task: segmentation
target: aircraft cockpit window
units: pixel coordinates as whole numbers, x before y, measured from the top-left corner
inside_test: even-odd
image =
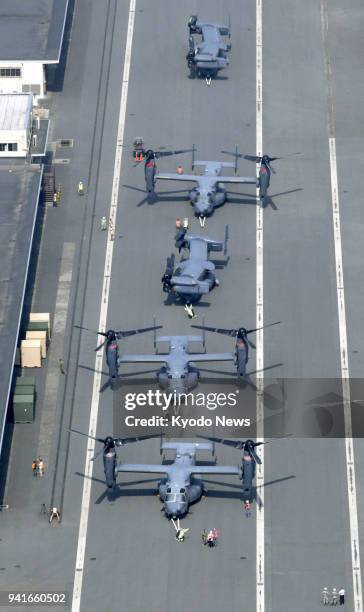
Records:
[[[185,502],[186,500],[186,494],[184,493],[168,493],[166,497],[166,502],[178,502],[176,503]]]

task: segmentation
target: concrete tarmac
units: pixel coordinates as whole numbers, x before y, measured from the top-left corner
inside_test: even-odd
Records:
[[[297,156],[275,161],[270,193],[272,202],[264,210],[264,322],[283,321],[264,333],[265,367],[275,366],[268,376],[291,378],[340,378],[340,365],[327,120],[327,86],[324,69],[319,3],[309,0],[304,6],[297,2],[263,6],[263,151],[274,157],[299,152]],[[147,475],[124,475],[112,496],[106,496],[101,459],[95,462],[88,526],[81,610],[113,609],[121,606],[126,610],[231,610],[256,608],[256,517],[244,518],[239,482],[233,478],[207,478],[208,497],[192,507],[184,523],[190,530],[183,547],[174,540],[174,531],[160,510],[156,480]],[[221,5],[217,0],[173,3],[137,1],[124,143],[142,135],[148,147],[187,148],[195,142],[199,159],[225,159],[219,152],[238,144],[242,153],[255,153],[255,4],[244,6],[233,0]],[[347,588],[347,608],[353,610],[349,525],[344,440],[288,439],[265,446],[265,538],[266,610],[318,609],[322,586]],[[73,323],[96,329],[99,317],[106,234],[99,229],[99,220],[109,209],[128,8],[116,5],[114,40],[109,27],[103,56],[106,8],[80,1],[76,9],[64,89],[57,102],[59,138],[76,134],[79,147],[74,151],[64,190],[70,195],[67,208],[67,240],[79,244],[79,282],[74,288]],[[192,230],[200,229],[184,193],[167,194],[185,184],[156,184],[160,199],[152,207],[145,202],[143,167],[134,168],[129,153],[124,152],[107,325],[117,330],[145,326],[155,317],[165,333],[188,333],[190,323],[180,305],[166,305],[160,281],[168,254],[172,253],[175,218],[189,216]],[[350,0],[350,15],[336,4],[329,7],[330,52],[333,58],[337,120],[339,186],[342,191],[342,225],[351,375],[360,376],[361,297],[358,247],[363,224],[358,198],[350,197],[351,189],[360,194],[359,176],[352,172],[352,160],[361,156],[362,133],[353,127],[360,113],[356,105],[350,118],[348,90],[353,84],[359,101],[361,86],[349,61],[359,36],[353,15],[363,15],[355,0]],[[254,188],[241,186],[206,223],[203,233],[222,239],[226,222],[230,225],[229,264],[219,272],[220,286],[197,307],[198,320],[224,327],[255,326],[255,256],[256,208]],[[37,562],[39,587],[57,581],[72,590],[87,441],[71,436],[63,499],[63,526],[42,541],[42,563]],[[188,17],[191,12],[221,22],[232,21],[231,64],[208,89],[203,81],[189,80],[185,62]],[[96,336],[86,331],[71,338],[69,377],[65,395],[73,428],[88,431]],[[150,441],[123,448],[119,455],[122,461],[159,462],[158,442]],[[101,394],[97,435],[102,436],[112,433],[112,394],[109,388]],[[26,567],[20,579],[11,573],[10,584],[25,584],[31,575],[30,558],[45,529],[39,523],[25,550]],[[120,343],[128,353],[153,352],[151,333]],[[199,541],[202,528],[218,527],[222,542],[216,550],[205,550]],[[19,507],[16,524],[9,514],[7,536],[27,537]],[[207,334],[207,350],[231,350],[230,339]],[[224,447],[218,448],[218,464],[239,463],[239,452]],[[190,157],[160,159],[158,168],[172,172],[180,161],[188,171]],[[343,18],[352,35],[350,53],[337,35]],[[89,192],[84,204],[75,194],[75,185],[84,176]],[[253,174],[254,165],[247,161],[238,164],[241,174]],[[97,100],[93,71],[100,74],[101,108]],[[95,124],[98,155],[90,158]],[[79,206],[90,205],[85,227]],[[56,545],[61,554],[51,566],[48,562]],[[357,469],[359,511],[363,480]],[[15,564],[20,552],[16,545],[8,560]],[[355,446],[359,463],[364,449],[359,440]],[[253,351],[248,370],[255,370]],[[14,458],[12,475],[19,469]],[[216,364],[218,371],[232,368]],[[8,495],[16,495],[14,482]],[[111,1],[109,21],[115,5]]]

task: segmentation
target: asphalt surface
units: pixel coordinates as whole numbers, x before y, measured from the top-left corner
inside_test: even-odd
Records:
[[[328,104],[319,3],[263,5],[263,148],[271,157],[299,152],[299,156],[276,162],[271,188],[272,202],[264,212],[264,322],[283,321],[265,332],[265,364],[271,376],[293,378],[340,377],[340,364],[327,121]],[[119,477],[120,486],[109,500],[105,493],[101,461],[95,462],[90,506],[81,610],[113,609],[121,604],[124,610],[231,610],[256,608],[255,509],[250,520],[243,516],[237,480],[207,478],[208,498],[195,505],[184,522],[190,529],[184,547],[174,541],[172,527],[161,514],[155,481],[144,475]],[[140,135],[149,147],[184,148],[195,142],[199,158],[220,159],[219,150],[237,145],[246,153],[255,153],[255,5],[245,6],[231,0],[223,9],[218,1],[170,4],[137,2],[124,142]],[[77,244],[75,284],[71,295],[68,330],[77,323],[95,330],[99,316],[106,236],[99,228],[99,219],[109,208],[128,8],[112,4],[103,55],[106,8],[81,1],[77,4],[63,92],[56,101],[57,120],[54,138],[76,138],[70,166],[62,169],[66,195],[62,226],[52,228],[54,235]],[[340,440],[306,440],[286,439],[265,446],[265,474],[266,610],[318,609],[322,586],[347,588],[347,609],[353,610],[350,541],[344,441]],[[154,315],[165,333],[186,333],[190,325],[180,305],[165,306],[160,279],[172,248],[175,217],[189,216],[193,231],[199,227],[183,194],[161,194],[180,186],[157,185],[162,197],[153,206],[143,203],[143,168],[134,168],[126,153],[123,160],[108,316],[109,326],[125,329],[149,325]],[[356,0],[350,0],[343,10],[336,1],[329,8],[329,53],[332,62],[348,330],[351,376],[362,376],[361,315],[362,291],[359,244],[363,223],[360,204],[360,173],[352,170],[361,161],[363,136],[359,110],[363,92],[358,70],[362,9]],[[20,587],[28,584],[34,574],[34,551],[40,552],[41,562],[36,561],[38,585],[72,589],[86,448],[83,439],[71,438],[69,448],[62,428],[59,455],[69,456],[64,479],[60,460],[56,475],[56,494],[63,504],[63,522],[44,537],[46,525],[35,519],[34,481],[23,478],[28,507],[22,504],[15,477],[24,471],[13,450],[8,496],[12,510],[4,516],[5,536],[2,541],[8,553],[7,584]],[[206,222],[205,233],[222,238],[226,222],[230,227],[229,264],[219,272],[220,288],[205,298],[206,305],[197,307],[198,321],[229,327],[255,325],[255,222],[254,188],[241,187],[228,203]],[[188,80],[184,58],[186,50],[186,20],[191,11],[223,23],[230,14],[232,25],[231,65],[209,89],[203,82]],[[58,404],[64,408],[64,422],[87,432],[92,389],[95,335],[72,330],[65,394],[59,393]],[[122,460],[154,463],[159,461],[158,444],[151,441],[124,448]],[[98,434],[104,436],[112,430],[112,394],[108,388],[100,398]],[[221,543],[217,550],[205,550],[198,541],[201,529],[216,526],[221,530]],[[152,352],[152,336],[148,335],[126,341],[127,352]],[[359,529],[362,504],[363,477],[359,470],[363,453],[362,441],[356,441]],[[211,335],[207,339],[208,350],[230,350],[230,340]],[[218,452],[219,464],[237,463],[240,454],[222,447]],[[88,183],[88,195],[81,203],[74,191],[80,177]],[[172,172],[179,160],[161,160],[159,168]],[[244,161],[239,169],[249,175],[254,167]],[[109,55],[113,21],[116,27]],[[182,163],[187,170],[190,161],[185,155]],[[253,355],[248,370],[255,370]]]

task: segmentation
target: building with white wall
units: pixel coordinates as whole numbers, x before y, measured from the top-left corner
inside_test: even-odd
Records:
[[[0,94],[0,158],[26,157],[30,148],[32,133],[32,118],[33,98],[32,94]]]
[[[0,5],[0,93],[32,93],[36,105],[39,99],[45,96],[47,91],[46,76],[46,66],[50,64],[58,64],[60,60],[68,4],[68,0],[26,0],[1,0]]]

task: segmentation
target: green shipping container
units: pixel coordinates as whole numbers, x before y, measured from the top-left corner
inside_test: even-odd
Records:
[[[35,387],[35,377],[33,376],[20,376],[22,377],[18,377],[15,379],[15,383],[16,387],[24,386],[28,386]]]
[[[32,423],[34,420],[34,394],[30,395],[22,395],[14,396],[13,403],[13,415],[14,423]]]
[[[14,393],[14,397],[22,395],[30,395],[34,396],[34,392],[35,390],[34,386],[28,386],[22,385],[20,386],[16,385]]]

